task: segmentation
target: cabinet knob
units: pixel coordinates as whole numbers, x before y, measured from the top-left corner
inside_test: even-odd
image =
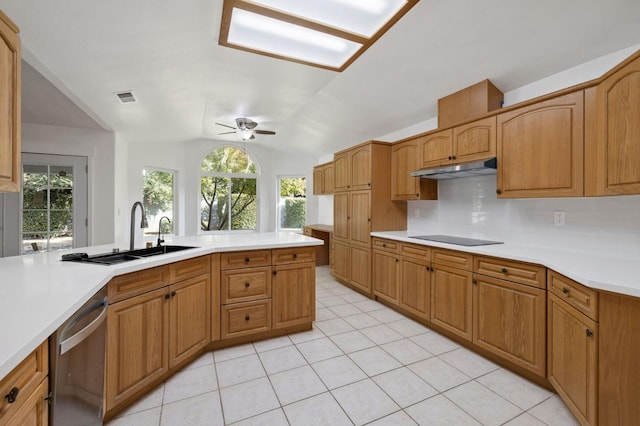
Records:
[[[250,258],[249,257],[245,257],[244,262],[245,260],[245,264],[246,263],[250,262]]]
[[[249,321],[250,320],[250,316],[248,315],[245,316],[245,321]]]
[[[508,273],[508,269],[503,267],[501,270],[501,271],[503,274],[507,274]]]
[[[165,294],[164,298],[167,299],[168,299],[172,296],[168,293],[166,294]]]
[[[273,275],[275,275],[273,276],[277,275],[277,271],[273,271],[272,274]]]
[[[53,392],[49,392],[49,394],[44,399],[45,402],[46,400],[49,405],[52,403],[53,399]]]
[[[396,258],[395,261],[398,262],[399,262],[399,259]]]
[[[368,185],[370,188],[371,184],[369,181],[367,185]]]
[[[420,194],[418,193],[416,193],[416,197],[419,198],[420,196]]]
[[[448,160],[452,160],[452,156],[448,156]]]
[[[454,155],[450,158],[454,160],[458,158]]]
[[[174,291],[171,292],[171,297],[175,297],[176,296],[176,292]]]
[[[477,279],[472,279],[472,283],[475,284],[479,283],[478,282]]]
[[[496,194],[500,195],[502,192],[500,189],[496,189]]]
[[[589,329],[586,329],[585,332],[588,337],[589,337],[593,336],[593,332]]]
[[[245,287],[248,288],[250,287],[250,283],[249,282],[245,282]]]
[[[13,387],[5,397],[7,399],[8,403],[14,403],[16,400],[18,396],[19,392],[19,388],[17,387]]]
[[[386,244],[387,243],[383,243],[382,245],[385,249],[387,247]]]
[[[571,292],[570,291],[568,287],[563,287],[562,291],[563,293],[563,294],[567,295]]]
[[[293,255],[293,259],[297,259],[297,255],[295,252]]]

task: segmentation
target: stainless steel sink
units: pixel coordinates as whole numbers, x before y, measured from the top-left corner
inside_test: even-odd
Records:
[[[61,260],[66,261],[81,262],[108,265],[116,264],[129,261],[180,251],[188,249],[197,248],[190,246],[168,245],[111,253],[88,255],[85,253],[74,253],[63,255]]]

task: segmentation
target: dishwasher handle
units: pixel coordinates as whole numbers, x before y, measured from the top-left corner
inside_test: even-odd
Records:
[[[107,297],[98,302],[86,311],[81,313],[79,317],[69,325],[69,327],[73,326],[79,320],[100,308],[101,309],[100,313],[94,320],[81,330],[60,342],[59,347],[60,356],[64,354],[72,349],[83,341],[88,337],[103,323],[106,318],[107,312]]]

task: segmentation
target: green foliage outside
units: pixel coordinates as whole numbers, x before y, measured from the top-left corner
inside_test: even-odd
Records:
[[[305,225],[306,219],[306,182],[305,178],[281,178],[280,183],[280,189],[281,207],[281,220],[280,227],[284,229],[300,229]]]
[[[157,216],[162,215],[173,210],[173,189],[174,185],[173,178],[173,173],[154,170],[146,170],[143,183],[143,205],[148,216]],[[173,223],[163,220],[161,224],[161,232],[165,234],[168,233],[173,233]],[[157,232],[157,227],[154,231]]]
[[[46,171],[46,166],[36,166],[32,172],[24,172],[23,177],[23,233],[26,238],[45,239],[72,235],[73,194],[73,177],[71,173],[53,173],[49,175]],[[47,219],[47,212],[49,208],[49,223]],[[34,170],[42,167],[41,171]]]

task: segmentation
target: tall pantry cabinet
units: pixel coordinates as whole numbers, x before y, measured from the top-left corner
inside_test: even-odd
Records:
[[[334,207],[334,274],[339,281],[368,295],[372,295],[371,274],[371,260],[372,250],[370,232],[382,231],[406,230],[407,207],[405,202],[391,201],[391,144],[377,141],[370,141],[334,154],[335,180]]]

